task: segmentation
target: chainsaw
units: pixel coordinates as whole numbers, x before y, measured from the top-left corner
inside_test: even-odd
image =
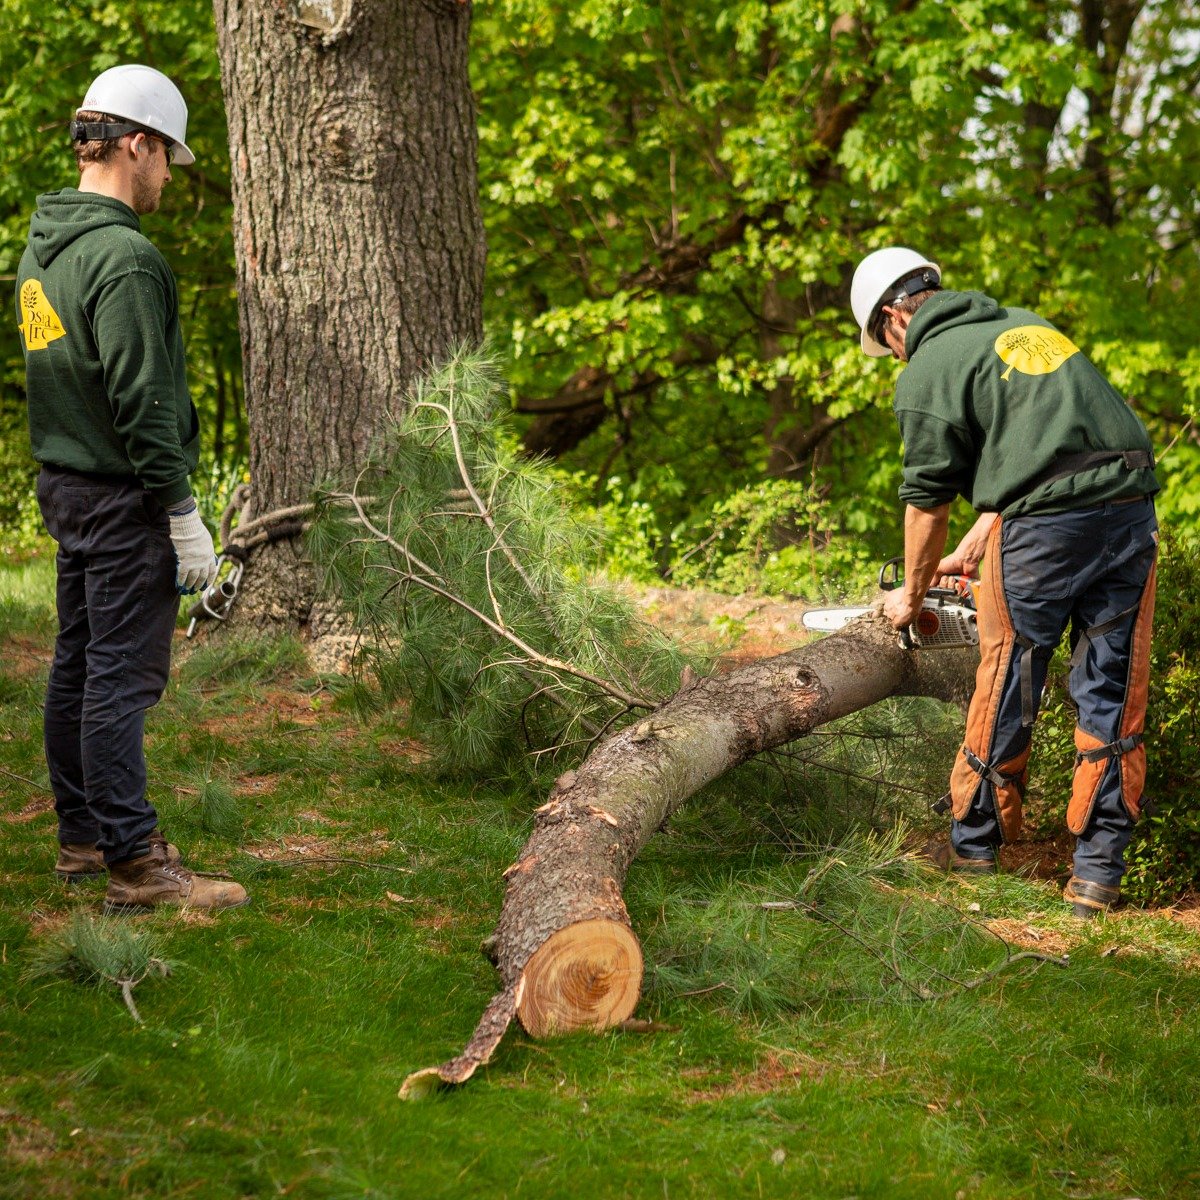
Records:
[[[957,575],[951,588],[930,588],[914,623],[899,632],[899,645],[906,650],[952,648],[978,644],[977,613],[977,592],[980,580]],[[805,627],[812,630],[830,632],[840,629],[853,620],[876,610],[872,607],[814,609],[803,614],[802,620]],[[878,585],[882,591],[891,591],[901,586],[903,558],[893,558],[884,563],[879,572]]]

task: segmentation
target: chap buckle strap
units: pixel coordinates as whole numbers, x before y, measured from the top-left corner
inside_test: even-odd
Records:
[[[1019,673],[1022,719],[1022,728],[1029,728],[1034,725],[1040,700],[1040,693],[1035,699],[1033,683],[1033,659],[1036,652],[1047,658],[1053,652],[1052,648],[1042,647],[1023,635],[1016,633],[1013,638],[1021,649],[1019,657]]]
[[[1132,751],[1144,741],[1143,734],[1135,733],[1094,749],[1085,751],[1077,751],[1075,760],[1077,765],[1085,761],[1093,763],[1124,755]]]
[[[1002,788],[1010,785],[1018,779],[1019,775],[1006,776],[982,760],[964,745],[961,752],[968,765],[983,779],[990,783],[995,787]]]
[[[1087,628],[1080,632],[1074,646],[1069,669],[1074,670],[1084,661],[1089,647],[1093,640],[1114,630],[1139,611],[1141,603],[1140,597],[1138,602],[1105,621]]]

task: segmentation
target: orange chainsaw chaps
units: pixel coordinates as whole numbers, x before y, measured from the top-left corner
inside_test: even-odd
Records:
[[[1125,700],[1120,731],[1122,738],[1144,732],[1149,683],[1151,636],[1155,605],[1157,561],[1152,566],[1145,585],[1133,633]],[[1120,759],[1122,800],[1129,815],[1135,821],[1139,818],[1146,775],[1146,754],[1144,746],[1140,744]]]
[[[981,572],[981,581],[975,590],[980,650],[980,664],[977,670],[975,690],[969,707],[964,744],[980,761],[987,762],[998,716],[1000,703],[1015,644],[1014,630],[1003,590],[1001,563],[1001,519],[997,519],[992,527]],[[1025,771],[1029,748],[1005,764],[992,764],[1000,774],[1017,776],[1003,787],[993,786],[995,808],[1005,842],[1014,840],[1021,829]],[[960,752],[952,770],[950,786],[953,816],[957,821],[965,818],[983,780]]]
[[[1151,631],[1155,604],[1157,563],[1151,569],[1144,587],[1132,636],[1125,697],[1118,737],[1123,738],[1144,732],[1149,680]],[[1090,820],[1099,789],[1110,760],[1105,758],[1093,762],[1083,759],[1077,762],[1067,816],[1068,830],[1077,836],[1082,835]],[[1122,803],[1132,820],[1139,820],[1147,768],[1145,746],[1140,744],[1118,758]],[[1075,746],[1082,753],[1099,749],[1107,743],[1078,727],[1075,731]]]
[[[1068,805],[1066,822],[1069,831],[1076,836],[1082,835],[1089,821],[1102,781],[1110,760],[1105,758],[1097,761],[1081,760],[1077,761],[1072,784],[1072,794]],[[1084,753],[1101,748],[1105,743],[1077,726],[1075,730],[1074,739],[1077,751]]]

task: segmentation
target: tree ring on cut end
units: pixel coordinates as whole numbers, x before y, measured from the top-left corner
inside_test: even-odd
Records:
[[[640,995],[643,967],[643,958],[639,941],[628,925],[608,919],[594,919],[572,924],[554,933],[531,957],[523,972],[525,989],[516,1013],[523,1027],[533,1037],[547,1037],[580,1029],[603,1030],[624,1021],[633,1013]]]

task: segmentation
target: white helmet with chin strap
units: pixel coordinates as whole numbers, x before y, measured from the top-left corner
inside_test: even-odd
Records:
[[[114,138],[133,132],[155,133],[171,143],[171,161],[177,165],[191,165],[196,159],[186,144],[187,107],[181,93],[168,77],[151,67],[126,63],[104,71],[92,82],[77,112],[98,112],[110,117],[121,118],[120,122],[72,122],[71,134],[74,142]]]
[[[912,249],[901,247],[888,247],[870,253],[859,263],[853,278],[851,290],[852,311],[861,331],[860,344],[864,352],[871,357],[884,357],[892,352],[882,343],[873,331],[881,309],[884,305],[893,304],[917,292],[940,286],[941,275],[940,268]]]

